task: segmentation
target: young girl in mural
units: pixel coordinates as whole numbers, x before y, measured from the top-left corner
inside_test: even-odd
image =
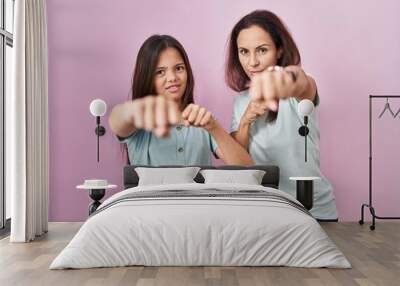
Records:
[[[248,150],[256,164],[271,164],[280,166],[280,189],[295,196],[295,182],[288,180],[292,176],[317,176],[322,178],[314,182],[314,206],[311,210],[313,216],[321,220],[337,220],[337,215],[335,201],[331,184],[322,174],[320,170],[319,147],[319,131],[316,120],[315,112],[310,116],[308,142],[308,161],[304,161],[304,138],[299,135],[298,130],[304,119],[297,113],[297,106],[300,100],[309,99],[318,107],[319,101],[315,80],[300,67],[301,60],[299,51],[291,35],[280,19],[273,13],[263,10],[257,10],[243,17],[234,27],[230,36],[226,67],[226,79],[228,86],[239,93],[234,100],[234,107],[231,130],[233,138]]]
[[[132,83],[132,100],[116,105],[111,112],[109,119],[109,126],[122,142],[127,144],[129,160],[131,164],[150,165],[211,165],[211,152],[228,164],[235,164],[252,165],[253,161],[245,149],[239,144],[225,131],[208,110],[194,103],[193,95],[194,79],[187,55],[182,45],[173,37],[166,35],[154,35],[147,39],[140,48],[137,58]]]

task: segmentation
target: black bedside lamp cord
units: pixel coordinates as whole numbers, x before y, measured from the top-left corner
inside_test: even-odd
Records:
[[[100,124],[100,116],[97,116],[96,119],[97,127],[96,129],[97,133],[96,131],[97,139],[97,162],[99,162],[99,140]]]
[[[307,162],[307,134],[308,136],[307,128],[308,120],[308,116],[304,116],[304,124],[306,128],[304,129],[306,130],[305,134],[306,132],[305,137],[305,162]]]

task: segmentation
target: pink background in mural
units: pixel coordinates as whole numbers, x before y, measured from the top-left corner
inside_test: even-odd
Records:
[[[230,124],[232,101],[234,93],[225,86],[223,72],[227,38],[232,27],[243,15],[256,9],[268,9],[278,14],[286,23],[300,48],[304,69],[316,78],[321,99],[319,111],[319,122],[321,134],[321,169],[333,184],[340,219],[344,221],[358,221],[361,203],[367,201],[368,183],[368,94],[400,94],[399,68],[400,64],[400,34],[399,1],[308,1],[250,1],[183,1],[173,0],[169,1],[47,0],[49,53],[50,173],[50,221],[84,221],[87,217],[87,205],[91,202],[86,192],[74,187],[89,178],[103,178],[121,186],[123,160],[120,146],[108,128],[107,115],[102,122],[108,131],[101,141],[101,162],[96,162],[95,118],[90,115],[88,107],[93,98],[103,98],[110,107],[128,98],[131,74],[137,52],[144,39],[153,34],[171,34],[181,41],[188,53],[193,67],[196,80],[195,98],[197,102],[209,108],[227,129]],[[374,103],[374,182],[376,205],[379,215],[400,215],[400,148],[400,118],[392,119],[387,116],[378,120],[377,116],[384,107],[384,100]],[[392,107],[396,112],[400,107],[400,100],[392,100]]]

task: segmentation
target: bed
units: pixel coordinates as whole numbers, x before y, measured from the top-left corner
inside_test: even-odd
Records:
[[[195,177],[195,183],[142,186],[138,185],[139,178],[135,170],[136,166],[127,166],[124,170],[124,190],[105,200],[95,213],[91,215],[71,241],[53,261],[49,269],[112,267],[135,265],[154,266],[276,266],[350,268],[350,264],[343,254],[330,239],[318,223],[298,201],[277,189],[279,182],[279,168],[275,166],[223,166],[219,167],[201,166],[202,170],[211,169],[264,170],[265,174],[262,178],[261,185],[254,185],[231,183],[204,183],[204,179],[200,173]]]

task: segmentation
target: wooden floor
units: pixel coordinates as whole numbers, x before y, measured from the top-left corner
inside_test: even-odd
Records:
[[[82,223],[50,223],[48,234],[32,243],[10,244],[8,237],[0,241],[0,286],[35,285],[66,285],[70,286],[81,285],[165,285],[169,286],[186,285],[225,285],[229,286],[238,285],[346,285],[380,285],[385,286],[400,285],[400,223],[379,221],[375,231],[370,231],[367,225],[360,226],[356,223],[324,223],[323,227],[344,253],[352,264],[353,268],[348,270],[328,269],[312,269],[281,267],[130,267],[75,270],[48,270],[49,264],[73,236],[80,227]]]

